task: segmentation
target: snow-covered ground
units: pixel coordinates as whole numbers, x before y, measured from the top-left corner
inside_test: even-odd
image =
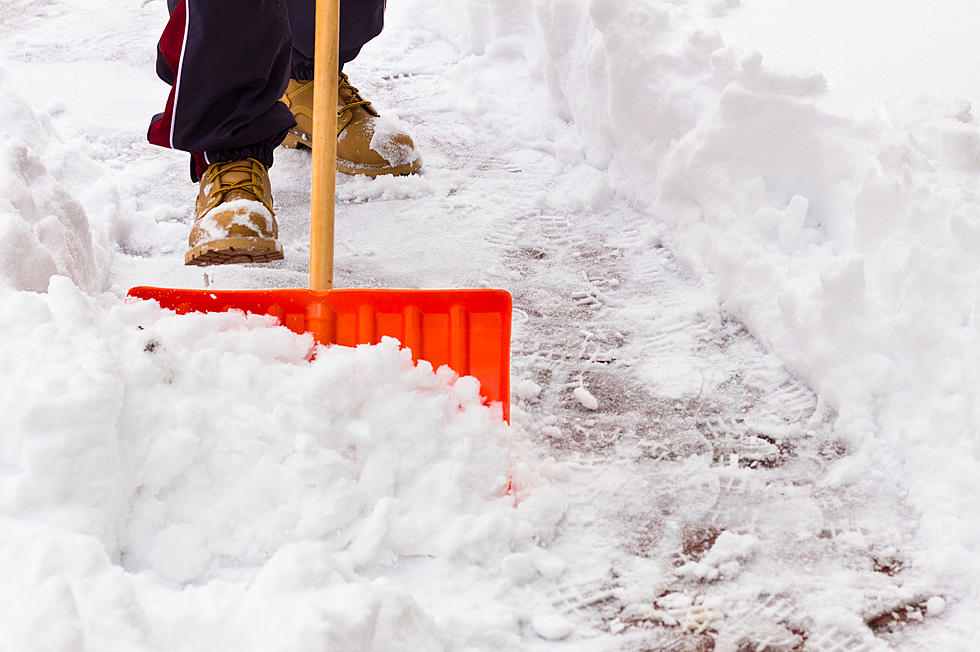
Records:
[[[147,146],[144,129],[167,95],[153,73],[154,43],[167,16],[164,1],[6,0],[0,7],[0,401],[4,424],[0,441],[0,648],[14,650],[923,650],[973,650],[980,639],[980,432],[980,131],[970,103],[980,101],[975,32],[980,10],[966,0],[920,3],[742,0],[405,0],[389,3],[387,30],[347,70],[385,115],[409,126],[426,162],[422,175],[395,179],[339,178],[337,283],[344,287],[504,287],[515,297],[513,426],[503,427],[466,380],[412,366],[395,344],[311,353],[312,341],[242,315],[175,316],[121,299],[137,283],[185,287],[296,287],[305,285],[309,155],[280,151],[272,176],[286,260],[274,265],[199,270],[181,265],[194,195],[183,155]]]

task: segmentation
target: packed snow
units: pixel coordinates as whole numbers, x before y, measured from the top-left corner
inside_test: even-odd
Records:
[[[980,395],[980,148],[977,7],[963,0],[912,4],[757,0],[457,0],[407,0],[389,5],[386,30],[346,71],[391,124],[412,132],[426,166],[406,178],[339,178],[337,285],[368,287],[504,287],[515,296],[513,424],[482,403],[474,380],[419,365],[391,339],[373,347],[323,349],[258,315],[174,315],[123,297],[128,287],[304,287],[306,280],[309,155],[282,149],[271,172],[285,261],[271,265],[194,269],[182,266],[196,188],[188,182],[186,156],[146,145],[144,129],[167,95],[152,66],[167,3],[13,0],[0,7],[0,401],[4,425],[0,448],[0,648],[7,650],[614,650],[667,649],[972,650],[980,638]]]

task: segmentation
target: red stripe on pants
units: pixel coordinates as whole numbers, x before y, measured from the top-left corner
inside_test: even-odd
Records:
[[[149,142],[165,147],[172,148],[173,144],[171,140],[177,96],[179,89],[181,56],[185,41],[187,21],[187,0],[180,0],[170,17],[159,42],[160,51],[166,63],[174,74],[175,81],[172,87],[162,116],[149,127],[148,138]]]

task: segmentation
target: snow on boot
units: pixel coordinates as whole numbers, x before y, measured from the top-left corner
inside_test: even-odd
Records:
[[[417,171],[421,166],[421,160],[416,151],[411,137],[401,131],[397,125],[382,119],[380,115],[349,81],[345,73],[340,73],[338,89],[338,126],[337,169],[347,174],[361,174],[373,177],[380,175],[404,175]],[[297,122],[297,126],[291,130],[283,142],[284,146],[291,148],[302,146],[312,148],[312,126],[313,82],[291,79],[281,101],[289,107]]]
[[[214,163],[207,168],[200,181],[200,189],[196,204],[195,221],[189,237],[190,249],[185,256],[185,265],[209,265],[253,262],[262,263],[284,258],[281,246],[277,241],[278,227],[274,217],[270,180],[265,166],[257,160],[249,158],[244,160]]]

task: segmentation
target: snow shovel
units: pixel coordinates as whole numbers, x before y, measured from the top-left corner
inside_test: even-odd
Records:
[[[220,312],[234,310],[275,316],[282,325],[297,333],[310,332],[318,343],[351,346],[379,343],[383,336],[394,337],[411,350],[414,361],[426,360],[436,368],[446,364],[460,375],[477,377],[486,401],[502,403],[503,417],[509,421],[509,355],[512,299],[506,291],[489,289],[432,290],[388,289],[333,289],[333,278],[337,115],[335,110],[338,78],[339,0],[317,0],[314,96],[309,289],[231,290],[197,290],[143,287],[130,288],[127,296],[158,301],[161,307],[182,314],[189,312]]]

